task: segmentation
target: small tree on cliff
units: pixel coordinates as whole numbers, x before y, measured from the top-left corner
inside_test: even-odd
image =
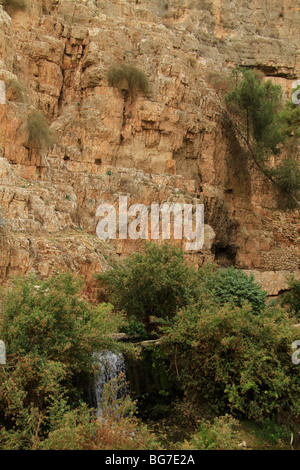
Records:
[[[262,74],[256,73],[250,70],[239,70],[234,74],[237,78],[234,86],[225,96],[225,101],[228,111],[227,115],[236,135],[257,166],[276,187],[282,193],[290,199],[292,206],[296,207],[300,205],[300,173],[297,159],[289,158],[285,160],[276,168],[269,169],[266,164],[269,157],[280,153],[279,144],[283,143],[290,138],[289,132],[291,119],[294,127],[300,123],[298,114],[289,103],[283,104],[283,95],[281,86],[273,84],[271,80],[263,81]]]

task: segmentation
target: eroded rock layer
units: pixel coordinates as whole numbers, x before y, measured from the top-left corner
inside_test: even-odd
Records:
[[[222,103],[218,89],[228,70],[237,64],[258,69],[283,87],[288,98],[294,80],[300,77],[299,40],[300,17],[299,3],[292,0],[246,0],[131,0],[56,0],[28,1],[26,9],[8,15],[0,6],[0,79],[7,84],[6,104],[0,104],[0,203],[2,223],[0,234],[0,281],[5,281],[13,274],[34,270],[45,277],[56,270],[69,268],[84,275],[91,298],[97,294],[93,273],[104,270],[110,257],[127,254],[139,248],[139,243],[131,240],[104,242],[96,237],[96,208],[103,202],[116,204],[120,195],[127,195],[129,203],[142,203],[150,207],[151,203],[176,202],[184,203],[201,202],[205,205],[206,240],[202,251],[190,254],[192,261],[200,265],[207,260],[215,260],[221,265],[232,265],[255,272],[263,286],[272,296],[286,288],[286,273],[297,273],[299,266],[299,213],[278,211],[276,194],[268,182],[246,157],[224,124],[222,116]],[[121,62],[134,64],[146,74],[150,83],[149,92],[130,93],[126,83],[118,87],[109,86],[106,73],[112,65]],[[28,139],[27,117],[34,108],[44,111],[57,137],[55,145],[49,150],[30,145]]]

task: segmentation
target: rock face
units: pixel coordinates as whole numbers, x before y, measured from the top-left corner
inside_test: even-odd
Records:
[[[0,226],[0,281],[7,281],[10,275],[35,269],[41,276],[47,276],[56,270],[69,268],[86,276],[89,296],[97,295],[93,274],[104,269],[110,256],[125,255],[139,248],[139,243],[128,240],[105,242],[96,237],[96,208],[103,202],[115,204],[120,195],[127,195],[130,204],[134,203],[201,202],[205,207],[205,242],[202,252],[190,254],[192,261],[200,265],[207,260],[215,260],[221,265],[232,265],[259,273],[264,281],[270,272],[270,295],[287,287],[284,273],[298,272],[299,264],[299,216],[297,212],[279,212],[273,190],[228,134],[222,122],[222,102],[217,92],[227,71],[236,65],[258,68],[282,86],[289,98],[293,81],[300,77],[299,40],[299,8],[294,0],[251,0],[130,0],[45,0],[38,2],[27,0],[27,8],[13,13],[11,17],[0,7],[0,77],[7,85],[7,104],[0,104],[0,209],[3,222]],[[125,86],[109,87],[107,72],[110,66],[120,62],[134,64],[146,74],[150,83],[149,91],[130,93]],[[49,150],[30,144],[26,118],[35,108],[43,111],[57,137],[55,145]],[[280,274],[274,281],[274,272]]]

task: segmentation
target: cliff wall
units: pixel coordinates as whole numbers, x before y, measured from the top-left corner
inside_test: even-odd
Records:
[[[221,265],[234,265],[254,273],[271,296],[286,288],[286,273],[297,273],[299,266],[299,212],[280,212],[274,190],[247,158],[224,124],[219,89],[227,72],[237,64],[258,69],[283,87],[289,99],[293,81],[300,77],[299,34],[300,24],[300,3],[294,0],[203,0],[102,0],[56,0],[28,1],[26,9],[8,15],[0,6],[0,80],[16,85],[7,88],[6,104],[0,104],[0,207],[5,226],[0,233],[0,282],[6,282],[9,276],[34,269],[42,276],[47,276],[56,270],[70,268],[84,275],[92,298],[98,293],[92,274],[104,270],[110,257],[125,255],[139,248],[138,242],[128,241],[103,242],[96,237],[96,209],[102,202],[117,203],[119,195],[127,195],[129,203],[203,202],[205,206],[206,240],[202,252],[190,254],[192,261],[200,265],[207,260],[215,260]],[[147,75],[150,85],[148,93],[129,93],[126,84],[120,88],[109,86],[107,76],[108,67],[119,62],[133,63]],[[35,108],[44,112],[57,136],[56,144],[49,150],[31,147],[28,142],[27,116]]]

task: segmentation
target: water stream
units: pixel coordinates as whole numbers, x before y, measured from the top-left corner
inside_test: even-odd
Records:
[[[100,369],[98,377],[95,383],[94,391],[97,410],[97,418],[102,418],[103,409],[103,400],[105,400],[105,387],[114,380],[116,382],[111,390],[112,394],[111,399],[115,401],[128,394],[128,388],[126,384],[126,371],[125,360],[123,354],[110,351],[101,351],[94,354],[96,361],[99,365]]]

